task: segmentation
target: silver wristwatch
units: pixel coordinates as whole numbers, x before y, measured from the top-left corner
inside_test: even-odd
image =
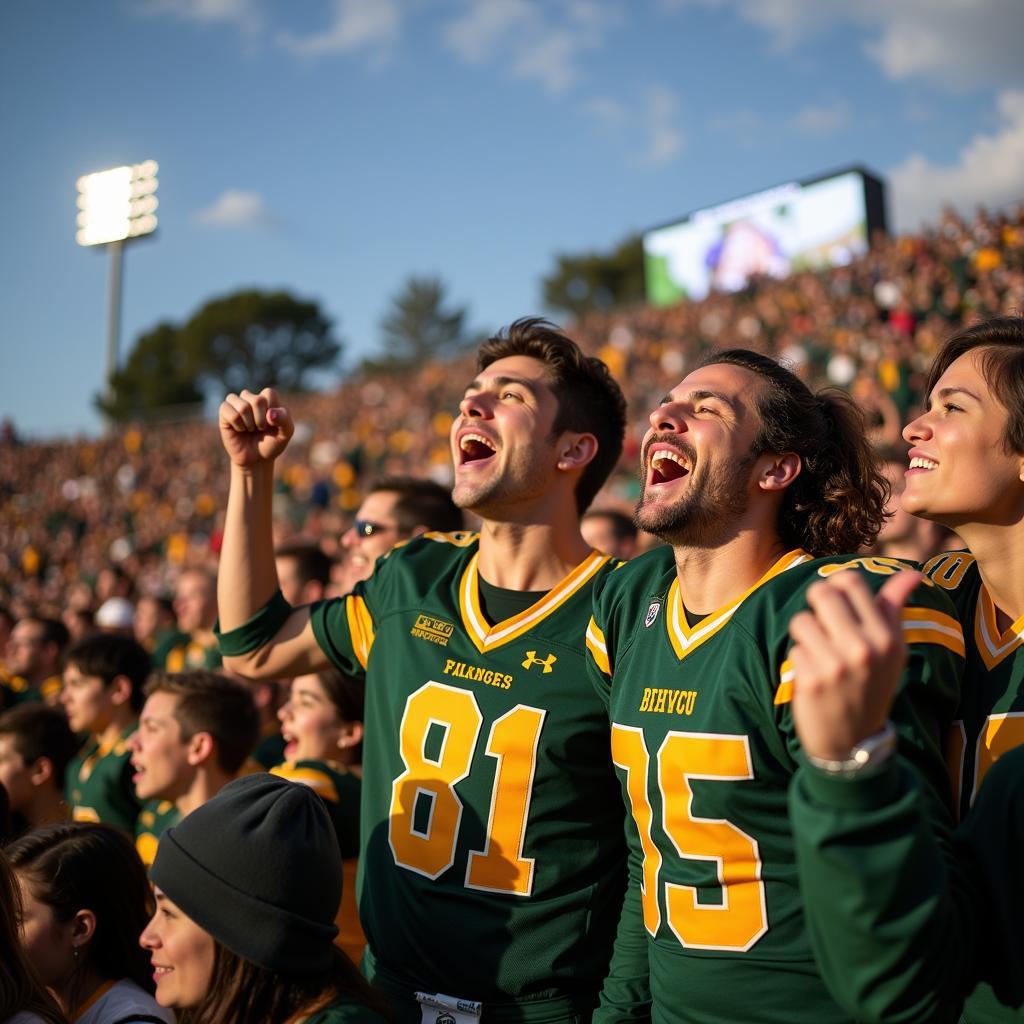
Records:
[[[845,759],[833,760],[807,755],[808,762],[816,768],[828,773],[845,777],[853,777],[872,772],[882,765],[895,752],[897,744],[897,734],[891,722],[887,722],[883,729],[868,737],[853,747]]]

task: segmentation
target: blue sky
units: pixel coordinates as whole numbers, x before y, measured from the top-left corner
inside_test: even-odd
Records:
[[[1015,0],[529,0],[5,0],[0,9],[0,136],[3,140],[0,266],[0,412],[31,438],[99,429],[90,399],[103,385],[107,257],[74,244],[75,178],[84,173],[152,158],[160,162],[159,234],[127,248],[121,352],[159,320],[183,321],[208,299],[244,287],[285,288],[320,301],[345,341],[347,366],[377,347],[381,317],[409,274],[439,274],[478,327],[493,327],[540,309],[540,279],[559,253],[611,246],[628,233],[739,194],[852,163],[863,163],[888,181],[890,222],[907,229],[932,216],[946,198],[968,212],[978,200],[995,206],[1024,198],[1024,3]]]

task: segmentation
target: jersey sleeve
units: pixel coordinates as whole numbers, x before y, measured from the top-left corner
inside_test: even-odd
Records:
[[[1002,1004],[1019,1008],[1024,1002],[1024,980],[1018,967],[1024,960],[1024,932],[1019,923],[1019,908],[1024,902],[1024,878],[1018,868],[1024,851],[1024,748],[1016,748],[994,767],[973,809],[953,836],[952,858],[946,856],[923,811],[919,779],[895,758],[881,773],[864,779],[835,779],[806,766],[797,773],[789,795],[808,927],[818,962],[834,996],[849,1013],[864,1021],[956,1021],[962,1002],[980,980],[989,983]]]
[[[315,603],[310,607],[310,618],[315,638],[322,651],[338,670],[349,676],[362,677],[365,673],[376,634],[375,618],[370,605],[385,602],[386,581],[383,587],[380,578],[387,575],[390,559],[380,563],[373,576],[357,584],[353,592],[345,596]]]
[[[903,638],[907,646],[907,662],[890,714],[898,736],[899,752],[920,776],[925,784],[922,791],[933,826],[948,834],[953,824],[951,785],[945,755],[946,740],[958,706],[965,655],[963,632],[952,605],[945,593],[925,582],[915,589],[902,613]],[[792,668],[787,659],[781,665],[775,703],[782,713],[780,723],[793,756],[798,762],[803,760],[789,707],[792,696]],[[887,577],[865,572],[864,579],[876,592]]]

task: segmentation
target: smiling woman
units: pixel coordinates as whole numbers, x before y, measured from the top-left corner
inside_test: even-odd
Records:
[[[382,1024],[388,1013],[351,962],[332,944],[337,931],[333,921],[341,893],[341,865],[334,831],[320,798],[308,787],[268,775],[250,775],[235,781],[163,835],[151,872],[157,894],[157,911],[139,939],[151,958],[158,1003],[178,1010],[181,1024],[298,1024]]]

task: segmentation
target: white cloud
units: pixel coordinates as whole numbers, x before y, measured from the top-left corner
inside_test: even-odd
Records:
[[[997,105],[1002,125],[993,135],[976,135],[960,152],[955,164],[938,166],[919,154],[913,154],[889,172],[896,226],[904,230],[916,229],[922,220],[932,220],[943,204],[948,202],[968,212],[978,203],[997,206],[1024,198],[1024,179],[1021,174],[1024,163],[1024,90],[1005,90],[998,96]]]
[[[864,48],[889,78],[899,80],[922,76],[943,85],[959,87],[981,84],[1004,86],[1022,82],[1021,40],[1024,36],[1024,3],[1018,0],[858,0],[855,4],[844,0],[662,0],[662,10],[677,11],[689,6],[732,7],[742,19],[767,31],[778,48],[790,49],[824,29],[837,24],[853,24],[867,29],[872,36]]]
[[[194,221],[207,226],[245,228],[272,226],[276,222],[261,193],[236,189],[227,189],[208,207],[195,213]]]
[[[400,28],[400,15],[396,0],[334,0],[332,17],[328,26],[321,32],[305,36],[297,36],[288,32],[278,33],[277,42],[288,51],[301,57],[316,57],[354,51],[362,48],[386,46],[394,40]]]
[[[538,82],[549,94],[563,93],[580,78],[579,57],[586,51],[599,49],[619,16],[618,6],[589,0],[552,0],[542,3],[531,0],[465,0],[463,12],[442,28],[442,40],[445,46],[467,64],[480,64],[492,58],[506,65],[514,76]]]
[[[604,131],[621,139],[634,162],[649,166],[660,166],[673,160],[684,148],[685,138],[680,126],[680,103],[677,95],[663,86],[657,85],[650,88],[639,103],[633,105],[608,97],[595,97],[582,104],[581,109],[598,123]]]
[[[655,87],[648,93],[644,120],[648,137],[643,162],[652,165],[660,165],[671,161],[684,147],[684,137],[678,125],[679,115],[679,101],[677,95],[662,87]]]
[[[801,134],[812,136],[825,136],[836,133],[848,125],[850,114],[850,107],[845,101],[837,100],[830,103],[806,106],[797,112],[790,120],[791,126]]]
[[[144,15],[176,17],[180,19],[208,25],[223,24],[234,25],[249,34],[259,30],[262,24],[262,12],[257,0],[147,0],[134,10]]]

